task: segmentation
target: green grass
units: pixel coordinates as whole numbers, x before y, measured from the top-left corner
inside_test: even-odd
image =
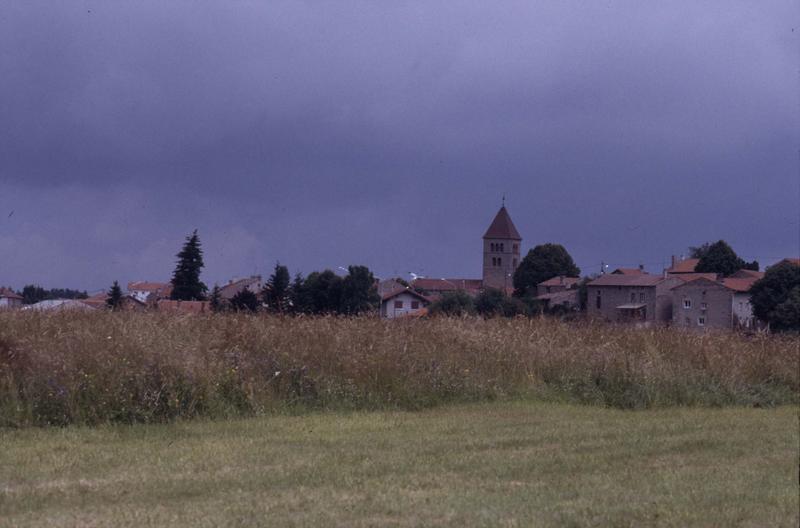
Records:
[[[798,406],[770,408],[679,408],[637,411],[543,403],[503,402],[440,407],[422,412],[321,413],[218,421],[197,420],[158,425],[7,429],[0,431],[0,526],[15,526],[433,526],[797,526],[800,515],[798,500]]]

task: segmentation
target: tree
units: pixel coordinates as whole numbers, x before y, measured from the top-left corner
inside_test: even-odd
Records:
[[[305,285],[305,281],[301,273],[297,273],[289,290],[289,302],[291,312],[295,314],[307,313],[311,313],[311,303]]]
[[[245,287],[230,299],[231,308],[237,311],[242,311],[257,312],[259,305],[258,297],[255,293]]]
[[[210,309],[214,312],[219,312],[224,309],[223,300],[221,296],[221,290],[219,286],[215,284],[212,291],[210,298]]]
[[[365,266],[348,266],[348,275],[342,280],[342,291],[339,312],[350,315],[356,315],[373,311],[378,309],[380,301],[374,277],[371,271]]]
[[[477,313],[485,317],[501,316],[510,317],[527,314],[527,308],[523,302],[517,298],[511,298],[500,289],[487,288],[478,295],[475,300],[475,309]]]
[[[119,310],[122,306],[122,292],[117,280],[115,280],[110,290],[106,299],[106,304],[110,309],[114,311]]]
[[[751,298],[750,302],[753,308],[753,314],[759,319],[770,324],[770,328],[776,331],[800,331],[800,317],[791,317],[800,311],[800,266],[787,262],[783,262],[767,268],[764,277],[754,283],[750,291]]]
[[[475,313],[475,308],[473,298],[468,294],[462,290],[456,290],[456,291],[444,293],[440,298],[432,303],[429,307],[429,314],[434,315],[459,316],[469,315]]]
[[[262,291],[262,298],[268,309],[273,312],[279,313],[283,313],[289,310],[290,304],[290,275],[287,267],[276,263],[273,273],[269,278]]]
[[[528,252],[514,273],[513,282],[516,296],[535,295],[536,286],[540,283],[551,278],[558,276],[576,277],[580,275],[580,270],[564,247],[559,244],[549,244],[539,245]]]
[[[341,305],[342,287],[342,278],[330,270],[325,270],[321,272],[313,272],[305,279],[304,288],[308,303],[307,308],[308,312],[316,314],[337,313]]]
[[[170,298],[174,300],[205,300],[207,287],[200,279],[200,272],[204,265],[201,246],[196,229],[192,234],[186,238],[186,242],[181,250],[177,255],[178,260],[171,280],[172,290]]]
[[[48,299],[48,292],[41,287],[41,286],[29,284],[24,286],[21,294],[23,298],[23,304],[34,304],[43,300]]]
[[[699,247],[693,247],[689,248],[692,256],[699,259],[694,271],[701,273],[716,273],[724,276],[728,276],[741,269],[751,269],[757,271],[759,267],[758,261],[747,263],[736,254],[729,244],[722,239],[712,244],[706,243]]]

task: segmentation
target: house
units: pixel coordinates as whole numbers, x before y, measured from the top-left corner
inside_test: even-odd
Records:
[[[122,310],[131,311],[143,311],[147,308],[147,304],[131,294],[126,294],[121,297],[120,306]],[[101,291],[85,299],[80,299],[81,302],[95,309],[107,309],[108,292],[104,291]]]
[[[672,288],[673,315],[672,324],[677,327],[699,330],[711,328],[722,329],[755,329],[759,326],[753,315],[749,292],[752,286],[760,277],[750,274],[736,272],[737,277],[731,277],[714,280],[704,277],[700,277],[677,285]]]
[[[254,275],[246,278],[238,278],[232,279],[225,285],[220,288],[220,298],[224,301],[230,302],[235,296],[245,290],[249,290],[259,297],[264,286],[261,275]]]
[[[552,310],[559,307],[569,311],[578,309],[580,305],[579,294],[577,287],[570,289],[557,291],[550,293],[545,293],[536,297],[537,300],[542,302],[545,310]]]
[[[587,284],[587,313],[590,318],[597,318],[617,322],[634,322],[647,325],[656,324],[668,324],[672,319],[672,297],[671,288],[682,282],[677,278],[643,273],[637,275],[615,274],[605,274]]]
[[[4,287],[0,287],[0,309],[14,309],[22,307],[23,301],[23,297],[19,295],[9,288]]]
[[[381,300],[380,311],[381,318],[394,318],[424,313],[431,301],[423,295],[409,288],[402,290],[395,290],[384,295]]]
[[[142,281],[137,281],[133,282],[129,282],[127,286],[127,293],[132,296],[138,301],[152,305],[160,299],[165,299],[169,298],[172,291],[172,285],[169,283]]]
[[[542,282],[537,285],[537,296],[568,290],[576,288],[580,279],[576,277],[557,276]]]

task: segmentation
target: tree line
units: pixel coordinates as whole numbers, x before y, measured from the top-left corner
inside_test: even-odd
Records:
[[[277,314],[332,314],[357,315],[377,310],[380,302],[373,273],[365,266],[357,265],[349,266],[347,275],[342,277],[330,270],[310,273],[305,279],[299,272],[292,281],[288,268],[278,262],[260,292],[254,292],[247,288],[241,290],[228,301],[221,296],[221,288],[216,284],[209,293],[207,285],[201,281],[200,276],[204,266],[202,246],[196,230],[187,239],[176,257],[177,261],[171,280],[170,300],[193,301],[208,301],[212,311],[267,312]],[[115,280],[106,302],[111,309],[118,309],[122,302],[121,290]]]

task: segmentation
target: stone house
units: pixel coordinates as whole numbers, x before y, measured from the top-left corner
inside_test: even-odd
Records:
[[[756,273],[749,276],[739,276],[716,280],[700,277],[680,284],[672,288],[673,310],[673,326],[696,330],[713,329],[732,329],[753,330],[760,327],[752,312],[749,290],[760,277]]]
[[[672,295],[671,288],[683,282],[677,278],[643,273],[634,275],[618,274],[605,274],[587,284],[587,313],[590,318],[596,318],[616,322],[628,322],[646,325],[657,324],[667,324],[672,321]]]
[[[255,275],[245,278],[238,278],[229,280],[229,282],[220,288],[220,298],[225,302],[230,302],[236,295],[245,290],[248,290],[260,298],[264,284],[260,275]]]
[[[144,281],[136,281],[127,283],[127,293],[139,301],[152,306],[160,299],[168,299],[172,290],[172,285],[168,283]]]

